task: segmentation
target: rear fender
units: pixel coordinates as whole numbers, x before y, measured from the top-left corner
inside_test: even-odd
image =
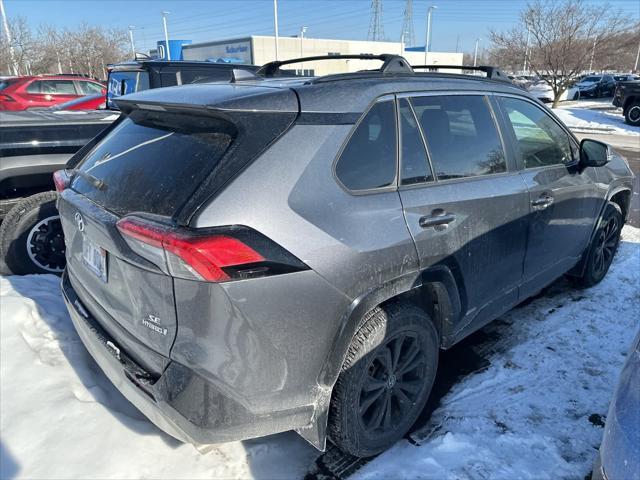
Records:
[[[319,387],[318,398],[313,419],[307,427],[295,431],[317,448],[324,451],[326,444],[326,429],[332,388],[339,375],[352,339],[367,312],[383,303],[405,295],[418,294],[418,298],[428,298],[427,289],[434,298],[433,313],[441,338],[445,338],[455,331],[455,326],[462,315],[463,304],[455,277],[447,265],[440,264],[420,272],[412,272],[385,283],[365,293],[354,300],[345,313],[341,322],[341,327],[336,336],[333,349],[328,355],[318,380]]]

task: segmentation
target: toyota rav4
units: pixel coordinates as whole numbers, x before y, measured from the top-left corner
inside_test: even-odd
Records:
[[[266,64],[256,77],[244,76],[229,84],[200,84],[141,92],[115,100],[124,115],[74,156],[72,169],[55,174],[68,263],[61,284],[73,322],[84,344],[109,378],[154,424],[179,439],[200,444],[222,442],[293,430],[321,450],[328,438],[345,452],[366,457],[386,449],[410,430],[428,399],[438,367],[439,353],[567,273],[582,287],[600,282],[611,264],[629,207],[633,176],[625,160],[599,141],[578,140],[547,108],[491,67],[479,67],[488,77],[419,71],[399,56],[346,56],[383,61],[380,69],[306,79],[278,77],[279,67],[301,59]]]

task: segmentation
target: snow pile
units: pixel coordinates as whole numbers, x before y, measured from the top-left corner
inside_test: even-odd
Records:
[[[66,478],[154,478],[249,478],[253,476],[267,478],[301,478],[318,453],[294,433],[251,441],[204,447],[199,451],[191,445],[183,444],[160,431],[123,397],[104,375],[86,351],[75,331],[61,297],[58,277],[51,275],[34,275],[23,277],[0,277],[0,478]],[[297,465],[290,462],[291,458],[299,460]]]
[[[489,359],[491,365],[483,372],[467,378],[451,390],[424,429],[412,435],[420,446],[403,441],[359,471],[355,477],[359,479],[420,477],[425,478],[584,478],[591,470],[603,433],[600,423],[606,414],[611,396],[626,355],[640,324],[640,230],[627,225],[623,231],[623,240],[612,267],[606,278],[594,288],[582,291],[573,289],[559,281],[543,296],[512,311],[484,329],[488,336],[503,337],[492,347],[496,350]]]
[[[552,111],[572,130],[578,130],[582,129],[587,130],[600,130],[605,133],[636,136],[640,137],[640,128],[629,125],[625,123],[621,110],[617,111],[607,111],[585,108],[580,108],[565,106],[560,106]]]
[[[587,291],[573,290],[559,281],[545,295],[513,311],[482,330],[497,340],[485,354],[490,363],[486,370],[461,380],[444,398],[427,425],[413,436],[420,446],[404,440],[356,473],[358,479],[411,477],[432,478],[581,478],[590,471],[602,434],[598,415],[604,415],[626,352],[638,327],[640,262],[640,230],[626,226],[623,232],[623,241],[611,271],[600,285]],[[173,440],[148,422],[109,382],[84,349],[75,332],[62,301],[57,276],[0,277],[0,478],[302,478],[318,454],[294,433],[197,449]]]

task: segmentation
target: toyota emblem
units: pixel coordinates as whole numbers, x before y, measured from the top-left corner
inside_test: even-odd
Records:
[[[84,231],[84,221],[82,215],[78,212],[76,212],[74,218],[79,231],[81,232]]]

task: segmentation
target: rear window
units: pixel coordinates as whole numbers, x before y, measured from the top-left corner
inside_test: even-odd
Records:
[[[5,80],[0,80],[0,90],[2,90],[4,89],[16,81],[16,79],[3,79]]]
[[[118,215],[134,212],[143,212],[170,217],[176,214],[204,179],[218,163],[235,138],[235,129],[231,123],[210,117],[161,112],[134,111],[111,131],[85,158],[78,169],[88,175],[76,176],[72,184],[73,189]]]

